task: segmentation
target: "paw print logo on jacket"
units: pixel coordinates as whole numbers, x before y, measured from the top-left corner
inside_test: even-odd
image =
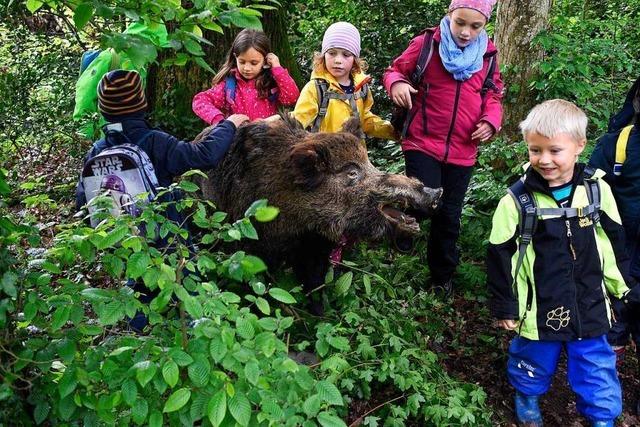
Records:
[[[555,331],[558,331],[563,328],[567,327],[570,321],[570,310],[565,310],[563,305],[557,308],[548,312],[547,317],[546,325]]]

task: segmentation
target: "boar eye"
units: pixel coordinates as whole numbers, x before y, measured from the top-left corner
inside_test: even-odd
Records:
[[[358,170],[354,169],[352,169],[348,171],[347,175],[350,180],[354,181],[358,179],[359,178],[359,174]]]

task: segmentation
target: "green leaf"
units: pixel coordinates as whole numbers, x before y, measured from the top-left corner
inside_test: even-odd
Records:
[[[260,375],[260,369],[257,362],[251,361],[245,365],[244,372],[247,379],[251,384],[256,385],[259,379]]]
[[[125,225],[121,225],[109,232],[97,242],[96,247],[99,249],[104,249],[108,247],[112,247],[130,233],[129,227]]]
[[[347,272],[339,277],[337,281],[335,286],[335,290],[337,295],[343,295],[348,291],[351,286],[353,277],[353,272]]]
[[[30,13],[35,13],[44,3],[43,1],[35,0],[27,0],[26,2],[26,6]]]
[[[258,236],[257,232],[255,228],[248,219],[243,219],[238,225],[239,229],[244,237],[254,240],[258,240]]]
[[[163,425],[163,414],[158,411],[154,411],[151,415],[149,419],[149,427],[162,427]]]
[[[13,298],[17,298],[17,290],[15,284],[17,283],[18,277],[13,271],[8,271],[4,273],[4,274],[0,283],[2,288],[6,294]]]
[[[137,363],[133,366],[136,370],[136,377],[141,386],[144,387],[148,383],[149,383],[154,376],[157,370],[157,367],[155,363],[150,361],[143,361]]]
[[[251,255],[247,255],[242,259],[241,263],[244,271],[247,275],[252,276],[256,274],[268,270],[266,265],[260,258]]]
[[[169,352],[168,356],[174,361],[175,361],[177,365],[182,367],[187,366],[194,361],[192,357],[185,352],[180,349],[172,348]]]
[[[163,377],[168,385],[173,388],[177,384],[179,377],[179,369],[175,361],[171,360],[167,360],[162,368],[162,373]]]
[[[142,398],[138,398],[135,403],[132,409],[132,417],[135,423],[141,424],[145,421],[148,414],[148,405],[147,401]]]
[[[311,418],[315,416],[319,412],[322,401],[318,394],[314,394],[305,400],[302,407],[306,415]]]
[[[316,384],[316,389],[322,401],[329,403],[331,405],[343,405],[343,400],[341,394],[335,385],[327,381],[321,381]]]
[[[75,24],[78,30],[81,30],[93,16],[94,12],[94,8],[92,4],[88,3],[83,3],[76,7],[73,18]]]
[[[346,427],[346,424],[339,418],[327,412],[323,412],[318,415],[318,421],[322,427]]]
[[[189,365],[188,370],[188,375],[189,377],[197,387],[203,387],[209,382],[211,367],[209,362],[206,358],[202,357],[196,360],[193,364]]]
[[[76,345],[74,340],[68,339],[63,339],[60,343],[58,349],[58,353],[62,360],[67,364],[73,361],[76,351]]]
[[[50,405],[46,402],[39,402],[36,406],[33,413],[34,421],[35,419],[36,424],[40,424],[46,419],[50,412]]]
[[[207,413],[209,420],[214,427],[218,427],[222,422],[226,414],[227,405],[226,394],[224,390],[220,390],[209,401],[207,409]]]
[[[130,256],[127,262],[127,267],[126,272],[128,278],[136,279],[140,277],[146,272],[151,260],[150,256],[148,252],[137,252]]]
[[[249,401],[245,395],[240,392],[236,392],[234,396],[230,398],[228,404],[229,410],[234,419],[242,426],[247,427],[251,418],[251,406]]]
[[[261,297],[256,298],[256,304],[258,308],[262,313],[266,315],[270,315],[270,306],[268,302],[268,301]]]
[[[243,338],[248,340],[253,338],[255,334],[255,330],[252,324],[249,320],[244,317],[238,317],[236,320],[236,328],[239,335]]]
[[[238,27],[245,28],[249,28],[258,30],[262,30],[262,26],[260,21],[257,16],[252,16],[248,15],[237,9],[228,12],[228,17],[231,21],[233,25]]]
[[[210,353],[216,363],[219,363],[224,357],[227,353],[228,349],[223,341],[220,336],[217,336],[212,339],[209,347]]]
[[[181,181],[179,186],[183,191],[188,192],[195,192],[199,190],[199,189],[198,185],[190,181],[184,180],[182,181]]]
[[[199,44],[195,40],[191,39],[188,39],[183,41],[183,45],[189,53],[190,53],[195,56],[203,56],[204,52]]]
[[[273,220],[277,217],[279,213],[279,209],[277,207],[269,206],[260,207],[256,210],[255,217],[257,221],[262,222],[269,222]]]
[[[279,288],[272,288],[268,291],[270,296],[278,301],[288,304],[292,304],[296,303],[296,301],[294,297],[287,291],[283,289]]]
[[[276,331],[278,328],[278,323],[276,319],[272,317],[268,317],[266,318],[262,318],[258,320],[258,325],[263,329],[267,331]]]
[[[78,382],[75,374],[75,370],[69,368],[65,373],[60,380],[58,384],[58,389],[60,396],[60,398],[64,398],[70,394],[76,389]]]
[[[57,308],[52,317],[51,324],[51,330],[55,331],[61,328],[67,321],[69,317],[71,306],[65,305]]]
[[[70,420],[76,410],[77,406],[72,395],[70,395],[58,401],[57,409],[60,415],[63,420]]]
[[[121,301],[115,300],[105,305],[102,309],[98,310],[98,315],[100,322],[104,325],[112,325],[116,323],[125,317],[125,311],[124,306]]]
[[[314,379],[309,373],[307,368],[301,368],[296,372],[295,377],[296,382],[303,390],[308,391],[312,389],[314,384]]]
[[[81,290],[81,295],[88,300],[92,302],[109,301],[113,300],[114,296],[114,292],[109,290],[97,288],[89,288]]]
[[[203,308],[198,299],[191,296],[184,301],[184,307],[188,314],[195,319],[203,318]]]
[[[172,393],[166,402],[162,412],[166,413],[173,412],[178,410],[182,408],[189,400],[191,395],[191,391],[187,388],[181,388]]]
[[[132,407],[135,405],[138,394],[137,386],[133,379],[129,378],[122,383],[121,390],[123,399],[128,405]],[[146,411],[145,414],[146,417]]]
[[[224,32],[223,31],[222,27],[214,22],[210,21],[206,21],[199,24],[204,28],[210,30],[215,31],[222,34]]]
[[[366,295],[370,295],[371,293],[371,279],[369,275],[367,274],[366,273],[363,277],[363,282],[365,289]]]
[[[329,344],[333,347],[339,350],[345,351],[349,351],[350,350],[350,346],[349,341],[346,337],[339,337],[327,336],[326,339]]]
[[[212,74],[215,74],[215,70],[212,69],[210,65],[206,62],[206,60],[199,56],[197,56],[192,58],[195,63],[204,69]]]

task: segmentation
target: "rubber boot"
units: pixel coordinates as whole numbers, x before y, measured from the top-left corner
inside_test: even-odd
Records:
[[[515,410],[518,423],[520,426],[535,427],[543,427],[543,422],[538,402],[539,400],[539,396],[526,396],[516,392],[515,397]]]
[[[591,426],[594,427],[613,427],[616,425],[615,424],[614,420],[605,420],[607,421],[602,420],[600,421],[596,421],[592,422]]]

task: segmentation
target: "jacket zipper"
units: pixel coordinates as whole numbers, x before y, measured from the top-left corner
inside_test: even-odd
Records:
[[[569,244],[569,248],[571,252],[572,257],[571,270],[571,280],[574,286],[574,306],[577,325],[578,339],[582,339],[582,332],[580,315],[578,307],[577,298],[577,288],[574,277],[575,262],[577,259],[572,237],[573,235],[571,229],[569,220],[565,218],[565,223],[567,230],[567,235]]]
[[[458,105],[460,93],[461,83],[460,81],[456,81],[456,94],[455,98],[452,118],[450,128],[447,136],[443,161],[446,163],[448,157],[450,145],[450,141],[452,133],[454,128],[457,115]]]
[[[429,91],[429,84],[426,84],[425,86],[423,98],[422,109],[423,129],[423,133],[426,135],[428,131],[427,120],[426,107],[428,91]]]
[[[528,276],[527,277],[527,289],[526,304],[526,308],[523,316],[519,323],[518,331],[518,335],[522,334],[521,333],[522,326],[523,326],[527,318],[528,313],[532,310],[531,309],[533,298],[533,287],[530,280]]]

